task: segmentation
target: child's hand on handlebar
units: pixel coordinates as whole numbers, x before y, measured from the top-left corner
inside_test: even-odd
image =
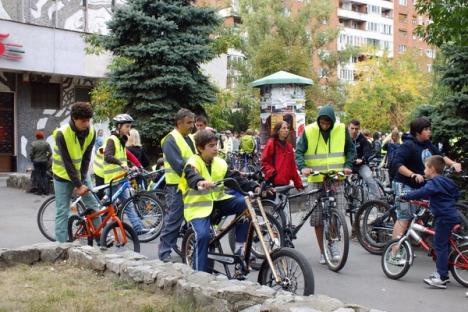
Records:
[[[81,185],[80,187],[76,187],[75,190],[76,194],[80,196],[82,196],[86,194],[89,190],[87,186],[85,185]]]
[[[213,188],[217,185],[214,182],[205,180],[204,180],[197,182],[197,186],[198,190],[209,189],[209,188]]]

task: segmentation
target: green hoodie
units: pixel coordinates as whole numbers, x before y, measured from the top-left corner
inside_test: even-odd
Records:
[[[299,139],[296,145],[296,149],[295,154],[296,160],[299,170],[305,167],[304,155],[308,148],[308,144],[306,136],[304,132]],[[317,120],[317,124],[320,117],[325,116],[329,118],[332,122],[332,126],[326,131],[322,130],[320,131],[322,136],[327,143],[330,133],[330,131],[333,127],[336,121],[336,117],[333,108],[329,105],[328,105],[321,108],[318,115]],[[344,166],[348,168],[352,168],[352,162],[355,156],[355,147],[351,137],[346,130],[345,146],[345,150],[346,160]]]

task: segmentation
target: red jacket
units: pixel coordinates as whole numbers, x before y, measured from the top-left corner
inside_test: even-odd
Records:
[[[291,144],[287,142],[283,145],[276,139],[269,139],[262,153],[261,160],[262,170],[266,180],[272,181],[274,185],[288,185],[292,179],[294,186],[298,189],[303,188],[302,181],[298,173],[297,165],[296,165],[294,152]]]

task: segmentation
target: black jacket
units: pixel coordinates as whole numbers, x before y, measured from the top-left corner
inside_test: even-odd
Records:
[[[363,164],[365,164],[369,162],[369,158],[373,155],[373,150],[372,145],[365,137],[362,133],[359,133],[359,134],[356,139],[352,139],[356,149],[356,159],[361,159],[363,160]]]

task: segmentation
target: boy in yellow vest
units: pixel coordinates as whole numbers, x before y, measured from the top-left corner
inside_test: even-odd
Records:
[[[57,242],[66,242],[68,239],[68,219],[70,212],[70,204],[73,192],[82,197],[86,207],[98,211],[99,205],[95,198],[87,192],[92,186],[89,178],[87,174],[95,138],[95,133],[94,129],[90,124],[90,119],[94,116],[90,103],[78,102],[71,107],[71,117],[69,123],[57,128],[53,133],[55,144],[53,151],[53,162],[52,167],[56,204],[55,235]],[[95,220],[95,227],[99,224],[99,220]]]
[[[183,194],[184,208],[184,216],[187,221],[191,223],[192,227],[195,232],[196,241],[193,262],[193,269],[200,271],[207,271],[207,263],[208,245],[211,237],[210,226],[210,216],[213,210],[217,208],[221,208],[221,215],[225,216],[229,215],[242,213],[247,207],[244,198],[240,196],[227,195],[224,191],[224,185],[214,186],[216,182],[228,177],[235,178],[239,183],[241,188],[247,191],[252,190],[258,191],[258,184],[241,177],[237,172],[228,170],[228,165],[222,158],[217,157],[218,151],[218,139],[213,132],[206,130],[200,130],[195,137],[195,143],[199,154],[189,158],[185,167],[179,186]],[[243,254],[243,247],[246,239],[248,227],[248,223],[241,223],[236,226],[236,233],[235,254],[239,255]]]
[[[306,127],[296,146],[296,160],[298,167],[304,176],[308,177],[309,187],[315,189],[321,187],[324,177],[320,175],[316,176],[310,175],[315,171],[342,171],[347,175],[352,173],[352,161],[355,156],[355,148],[352,140],[344,124],[337,121],[332,107],[328,105],[321,108],[316,122]],[[310,218],[311,226],[314,227],[321,254],[319,262],[325,264],[323,240],[323,226],[322,213],[321,209],[315,209]],[[336,207],[344,212],[346,205],[346,200],[344,196],[344,188],[343,183],[337,183],[335,191]],[[338,261],[341,257],[339,250],[335,244],[331,244],[327,247],[329,249],[334,261]]]

